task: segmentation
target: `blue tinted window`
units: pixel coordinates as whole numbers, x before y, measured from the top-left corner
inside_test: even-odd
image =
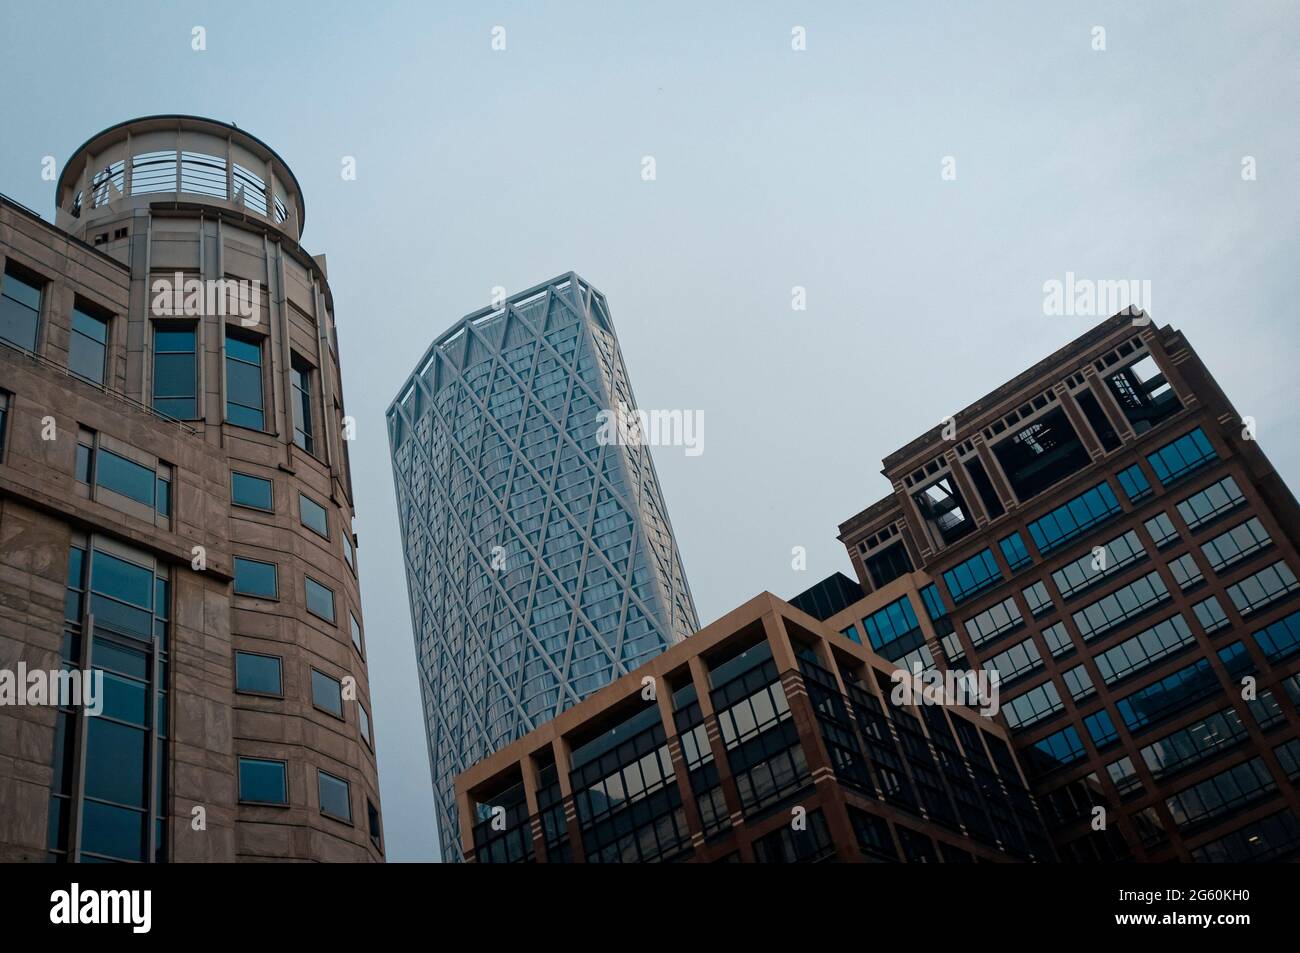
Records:
[[[259,430],[264,429],[262,363],[260,340],[250,337],[246,338],[227,327],[225,353],[227,398],[226,403],[226,419],[233,424]]]
[[[68,364],[70,372],[93,382],[102,384],[104,379],[108,319],[87,312],[82,306],[78,305],[73,309],[68,355]]]
[[[1138,464],[1134,464],[1116,475],[1122,489],[1131,502],[1135,503],[1151,495],[1152,491],[1148,480]]]
[[[909,599],[905,595],[862,620],[872,647],[878,650],[887,644],[907,634],[919,629],[919,623]]]
[[[1019,532],[1015,532],[999,541],[1000,548],[1010,568],[1013,572],[1029,564],[1032,560],[1024,544]]]
[[[1070,725],[1036,742],[1027,749],[1029,760],[1036,773],[1045,773],[1083,758],[1086,754],[1086,749],[1074,726]]]
[[[285,767],[284,762],[248,758],[239,758],[239,800],[244,801],[277,804],[287,804],[287,795]]]
[[[273,564],[248,559],[240,557],[234,557],[234,592],[241,594],[269,598],[276,598],[278,594],[277,581],[277,567]]]
[[[282,695],[281,660],[276,657],[244,652],[236,652],[236,690],[273,695]]]
[[[1105,748],[1118,740],[1118,732],[1107,710],[1102,709],[1097,712],[1084,718],[1084,723],[1095,745],[1099,749]]]
[[[0,338],[28,351],[35,349],[41,300],[41,289],[6,269],[0,287]]]
[[[1288,657],[1300,650],[1300,610],[1283,618],[1263,629],[1254,633],[1254,637],[1260,649],[1270,661],[1275,662]]]
[[[231,498],[233,504],[269,511],[273,511],[273,489],[271,480],[259,478],[232,471]]]
[[[326,511],[324,507],[304,495],[300,494],[300,517],[303,524],[321,536],[328,538],[328,525]]]
[[[312,674],[312,692],[314,705],[340,718],[343,718],[343,710],[340,681],[313,669]]]
[[[100,486],[151,507],[155,506],[155,471],[101,448],[96,471],[96,484]]]
[[[1147,456],[1148,462],[1162,484],[1167,484],[1184,476],[1217,459],[1217,454],[1201,429],[1199,427]]]
[[[195,333],[193,325],[184,327],[155,326],[154,335],[153,408],[180,420],[197,418],[196,385]]]
[[[928,614],[932,621],[938,620],[948,613],[936,584],[929,583],[920,592]]]
[[[348,782],[320,770],[318,774],[319,782],[318,787],[321,813],[349,822],[351,822],[350,795]]]
[[[306,606],[309,611],[331,622],[335,622],[335,614],[333,592],[324,586],[309,577],[305,577],[305,584]]]
[[[952,599],[955,604],[1002,580],[1002,576],[991,551],[987,548],[942,574]]]
[[[1103,482],[1028,524],[1028,530],[1041,555],[1045,555],[1078,536],[1090,528],[1121,512],[1121,508],[1109,484]]]

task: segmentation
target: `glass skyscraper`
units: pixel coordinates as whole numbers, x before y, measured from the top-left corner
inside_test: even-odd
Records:
[[[648,448],[632,440],[601,440],[605,418],[635,404],[604,296],[572,272],[464,318],[435,341],[388,411],[389,433],[443,858],[460,859],[453,781],[458,773],[694,632],[698,622]]]

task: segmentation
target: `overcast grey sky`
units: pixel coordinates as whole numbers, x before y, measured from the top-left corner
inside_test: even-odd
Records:
[[[655,462],[703,623],[765,589],[787,597],[849,563],[835,537],[837,524],[889,491],[879,458],[1086,330],[1096,319],[1043,316],[1043,282],[1065,277],[1149,279],[1154,320],[1182,328],[1243,414],[1256,416],[1261,444],[1293,488],[1300,480],[1297,396],[1300,192],[1300,7],[1295,3],[792,3],[362,3],[6,3],[0,41],[0,190],[52,219],[53,185],[40,179],[42,156],[63,160],[96,130],[137,115],[180,111],[234,122],[273,145],[298,175],[307,201],[306,249],[329,256],[349,412],[359,419],[353,454],[359,546],[388,857],[394,861],[436,858],[427,760],[383,412],[431,339],[502,286],[512,292],[573,269],[607,294],[640,406],[704,412],[704,454],[657,448]],[[791,547],[807,547],[807,571],[791,570]],[[792,287],[807,288],[807,311],[791,310]],[[207,51],[191,49],[192,27],[206,28]],[[791,50],[793,27],[806,28],[806,51]],[[1255,157],[1257,180],[1242,180],[1242,157]],[[344,156],[356,157],[356,181],[340,177]],[[642,180],[642,157],[655,157],[657,179]],[[506,50],[491,49],[493,27],[505,27]],[[940,178],[944,156],[955,159],[956,179]],[[1094,26],[1105,27],[1105,51],[1094,50]]]

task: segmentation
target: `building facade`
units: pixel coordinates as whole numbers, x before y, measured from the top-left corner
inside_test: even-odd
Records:
[[[461,856],[453,786],[455,775],[690,634],[697,626],[696,614],[648,448],[633,440],[608,439],[622,410],[636,407],[606,301],[602,294],[572,272],[467,316],[434,341],[388,411],[389,433],[443,859]]]
[[[1055,855],[1003,727],[969,708],[899,695],[895,666],[818,619],[765,592],[458,777],[461,834],[467,856],[479,862],[953,862],[1048,861]],[[842,611],[849,617],[868,615],[877,600],[861,600]]]
[[[382,861],[383,850],[337,339],[325,264],[299,245],[306,207],[293,172],[268,145],[231,125],[187,116],[155,116],[119,124],[96,135],[74,153],[58,179],[56,225],[4,198],[0,204],[0,670],[95,672],[103,691],[90,710],[73,696],[0,708],[0,861]]]
[[[1123,313],[1110,319],[883,460],[893,493],[842,524],[839,535],[875,608],[869,616],[843,611],[826,623],[904,667],[999,671],[1001,712],[1063,861],[1238,861],[1286,859],[1300,850],[1300,613],[1297,551],[1300,509],[1254,438],[1253,424],[1233,407],[1181,332]],[[886,606],[908,622],[898,626],[879,614]]]

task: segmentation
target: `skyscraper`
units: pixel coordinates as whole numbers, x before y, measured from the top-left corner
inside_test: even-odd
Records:
[[[842,524],[840,532],[862,586],[880,603],[873,613],[827,620],[832,627],[862,627],[876,652],[901,665],[997,671],[1001,674],[1001,710],[1063,860],[1234,861],[1282,859],[1300,850],[1300,613],[1296,606],[1300,507],[1257,443],[1254,419],[1234,408],[1183,333],[1121,312],[884,459],[894,492]],[[899,627],[888,620],[901,612],[912,622]]]
[[[600,439],[604,420],[635,404],[604,296],[571,272],[464,318],[435,341],[388,410],[389,432],[443,858],[461,858],[453,785],[455,775],[693,632],[699,626],[648,448],[633,441]]]
[[[299,244],[306,211],[297,179],[269,145],[230,124],[171,114],[131,120],[100,132],[75,151],[57,179],[57,225],[4,198],[0,204],[0,679],[16,670],[94,672],[103,680],[98,714],[81,694],[6,704],[0,712],[0,860],[112,861],[383,860],[382,828],[352,519],[353,503],[332,298],[323,263]]]

